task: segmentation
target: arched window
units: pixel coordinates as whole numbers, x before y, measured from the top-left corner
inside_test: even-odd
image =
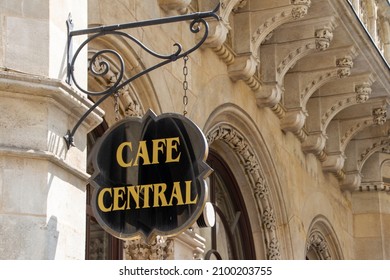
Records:
[[[217,153],[210,151],[207,162],[215,171],[208,177],[209,192],[210,190],[209,199],[214,206],[216,214],[216,223],[214,227],[210,228],[202,228],[199,230],[201,235],[206,238],[206,258],[220,257],[223,259],[256,259],[254,250],[253,237],[251,233],[249,220],[243,199],[236,181],[232,173],[227,165]],[[215,252],[212,254],[209,252]]]

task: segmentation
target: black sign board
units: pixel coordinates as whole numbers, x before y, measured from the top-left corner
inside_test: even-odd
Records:
[[[121,239],[129,239],[143,237],[149,240],[156,235],[171,236],[183,231],[193,224],[202,212],[207,196],[207,187],[204,179],[213,171],[205,162],[208,152],[207,142],[201,130],[189,119],[179,114],[168,113],[157,116],[150,110],[142,118],[134,117],[127,118],[119,122],[112,127],[101,137],[92,150],[92,157],[94,172],[91,178],[91,183],[94,188],[92,199],[92,205],[97,221],[108,232]]]

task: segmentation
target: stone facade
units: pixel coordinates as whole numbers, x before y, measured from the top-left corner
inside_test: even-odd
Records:
[[[1,15],[0,54],[0,257],[6,259],[83,259],[86,233],[85,220],[85,205],[87,174],[87,134],[101,122],[104,110],[104,121],[109,126],[125,116],[141,116],[150,108],[157,114],[168,112],[183,112],[202,129],[213,153],[218,154],[230,169],[238,185],[249,221],[248,230],[253,238],[254,257],[261,259],[390,259],[390,213],[389,186],[390,170],[388,110],[390,93],[390,7],[387,0],[359,0],[347,1],[325,0],[212,0],[105,1],[101,0],[67,1],[42,0],[36,1],[20,0],[10,1],[0,0]],[[219,20],[209,19],[210,33],[202,47],[189,55],[187,63],[188,75],[183,74],[184,60],[178,60],[140,77],[120,90],[117,95],[107,98],[83,123],[75,134],[75,147],[68,149],[62,138],[93,102],[66,81],[66,21],[70,12],[75,30],[92,27],[181,15],[213,9],[220,2]],[[92,92],[102,91],[117,81],[121,64],[107,54],[102,53],[92,62],[98,72],[107,60],[111,67],[101,76],[88,75],[88,63],[101,49],[114,49],[124,57],[124,80],[157,63],[157,59],[123,37],[107,36],[91,41],[80,55],[75,71],[77,82]],[[124,259],[202,259],[206,257],[208,238],[195,226],[175,237],[159,237],[150,245],[138,240],[126,241],[124,245]],[[170,54],[176,50],[175,41],[187,49],[198,43],[199,35],[191,32],[188,21],[125,30],[155,52]],[[81,42],[82,36],[71,42],[75,50]],[[188,99],[188,105],[182,104],[184,91]],[[183,91],[184,78],[188,84]]]

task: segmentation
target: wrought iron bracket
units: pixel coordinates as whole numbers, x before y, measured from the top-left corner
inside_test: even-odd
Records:
[[[135,22],[90,28],[79,30],[73,30],[73,23],[70,15],[66,23],[68,31],[67,46],[67,73],[66,82],[89,96],[101,96],[84,114],[75,125],[72,130],[68,130],[67,134],[64,137],[68,149],[75,145],[74,140],[74,136],[77,130],[89,114],[95,110],[101,103],[116,92],[136,79],[144,75],[169,63],[186,56],[199,48],[204,43],[208,36],[209,30],[209,26],[205,18],[211,18],[220,19],[217,13],[221,4],[218,4],[216,8],[212,11],[195,13],[185,15]],[[87,89],[82,87],[77,81],[74,74],[75,63],[81,51],[92,41],[98,38],[108,35],[120,36],[131,41],[140,47],[149,54],[161,60],[160,62],[143,70],[127,79],[124,79],[125,73],[125,65],[123,57],[116,50],[110,49],[106,49],[98,51],[89,59],[88,70],[91,75],[100,76],[107,74],[110,68],[110,62],[105,60],[98,60],[102,54],[109,54],[113,56],[118,60],[120,67],[116,81],[106,89],[100,92],[92,92]],[[204,26],[203,35],[197,43],[191,48],[184,51],[182,47],[179,43],[175,43],[176,51],[170,54],[162,54],[152,51],[139,40],[123,30],[172,23],[181,22],[184,21],[191,21],[189,27],[191,32],[195,34],[200,32]],[[72,40],[75,36],[88,35],[87,39],[81,43],[77,49],[73,54],[73,47]],[[96,65],[100,68],[97,70]]]

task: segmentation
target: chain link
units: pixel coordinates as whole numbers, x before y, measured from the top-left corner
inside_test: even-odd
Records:
[[[183,115],[186,116],[188,112],[187,113],[188,98],[187,94],[188,88],[188,80],[187,82],[188,71],[187,62],[189,58],[187,55],[183,57],[184,62],[183,71],[184,80],[183,83],[183,88],[184,92],[183,97],[183,104],[184,106]]]
[[[115,121],[119,121],[119,94],[120,93],[116,92],[114,94],[114,105],[115,117]]]

